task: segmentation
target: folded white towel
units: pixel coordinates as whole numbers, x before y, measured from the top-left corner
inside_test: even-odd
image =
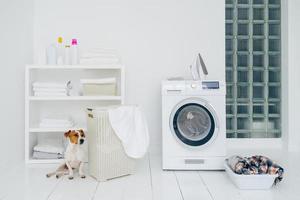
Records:
[[[41,121],[46,122],[46,121],[55,122],[67,122],[65,121],[69,122],[69,121],[73,122],[73,120],[71,116],[64,114],[50,114],[48,115],[43,117]]]
[[[67,86],[45,86],[47,87],[43,86],[44,87],[40,86],[33,86],[32,89],[35,90],[47,89],[54,90],[58,89],[59,90],[66,90],[68,91],[73,88],[71,87],[73,86],[69,85]]]
[[[119,57],[115,54],[111,53],[99,52],[101,53],[97,52],[88,52],[83,54],[79,57],[82,58],[86,59],[97,58],[117,58]]]
[[[68,94],[63,92],[55,92],[57,93],[51,92],[34,92],[34,96],[42,97],[43,96],[49,97],[56,96],[68,96]]]
[[[42,123],[42,121],[39,125],[40,128],[66,128],[66,129],[74,127],[74,123],[71,122],[67,123]]]
[[[116,49],[103,48],[97,47],[96,48],[92,48],[87,51],[87,52],[96,53],[100,53],[111,54],[115,54],[116,56],[117,52]]]
[[[96,79],[80,79],[80,83],[83,84],[112,84],[116,83],[116,78],[114,77],[110,78]]]
[[[52,119],[43,119],[42,118],[41,123],[48,124],[69,124],[74,122],[70,120],[66,120]]]
[[[69,117],[60,117],[62,118],[56,117],[58,118],[45,118],[41,120],[39,126],[43,128],[70,128],[74,126],[74,124],[73,120]]]
[[[38,159],[61,159],[63,158],[63,154],[57,153],[52,153],[44,152],[34,151],[33,154],[33,158]]]
[[[48,93],[53,92],[55,93],[60,92],[67,93],[68,91],[68,89],[66,88],[48,88],[34,87],[33,90],[35,92],[50,92]]]
[[[71,81],[67,80],[69,81],[59,82],[35,82],[31,85],[33,85],[33,88],[66,88],[70,89],[72,88],[71,83]]]
[[[139,158],[143,157],[146,153],[149,145],[149,136],[147,124],[145,117],[138,106],[120,106],[116,108],[109,109],[109,119],[112,127],[118,137],[121,141],[125,151],[128,156],[134,158]]]
[[[93,64],[115,64],[120,62],[121,61],[117,58],[104,58],[99,57],[95,58],[80,58],[80,64],[92,65]]]
[[[63,146],[56,144],[57,145],[51,144],[38,144],[32,149],[35,151],[41,152],[52,153],[63,154],[64,150]]]

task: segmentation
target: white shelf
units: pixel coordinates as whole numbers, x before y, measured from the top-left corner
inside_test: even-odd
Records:
[[[118,64],[101,64],[99,65],[28,65],[26,66],[30,69],[121,69],[125,66]]]
[[[56,163],[60,163],[65,159],[37,159],[31,158],[26,162],[29,164],[43,164]]]
[[[81,129],[86,132],[87,129],[84,127],[79,126],[77,127],[76,125],[75,127],[65,128],[43,128],[37,127],[33,128],[29,128],[29,132],[32,133],[48,133],[52,132],[54,133],[65,132],[67,130],[77,130]]]
[[[29,99],[31,101],[120,101],[122,100],[122,96],[69,96],[45,97],[30,96]]]
[[[39,138],[50,136],[51,137],[64,137],[63,134],[66,130],[72,129],[70,130],[82,129],[87,133],[86,127],[85,112],[86,108],[90,106],[101,106],[123,104],[125,95],[125,67],[120,64],[85,65],[43,65],[36,64],[32,65],[27,65],[25,71],[25,161],[29,164],[52,163],[57,163],[62,162],[63,159],[36,159],[32,158],[33,147],[36,145]],[[116,77],[117,81],[117,92],[118,96],[47,96],[41,97],[33,96],[32,83],[36,81],[64,81],[69,79],[78,84],[82,78],[91,78],[93,79],[109,77],[111,76]],[[39,121],[41,116],[46,116],[50,114],[66,114],[71,116],[76,124],[73,128],[40,128],[35,122]],[[74,92],[79,95],[80,88],[75,83]]]

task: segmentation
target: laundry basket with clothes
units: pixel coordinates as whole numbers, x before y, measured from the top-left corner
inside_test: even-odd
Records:
[[[147,153],[149,142],[149,137],[147,125],[145,118],[143,114],[138,106],[109,106],[111,107],[91,108],[87,109],[88,121],[88,137],[89,143],[88,147],[89,151],[89,171],[90,175],[100,181],[105,181],[114,178],[126,175],[133,174],[135,169],[135,165],[138,159],[143,157]]]
[[[249,157],[233,156],[227,159],[225,163],[225,169],[232,180],[240,189],[267,189],[281,181],[283,178],[284,169],[280,166],[267,157],[258,155]]]

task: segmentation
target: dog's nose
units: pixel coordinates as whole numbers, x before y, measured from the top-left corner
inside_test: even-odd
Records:
[[[83,144],[84,143],[84,139],[80,139],[80,144]]]

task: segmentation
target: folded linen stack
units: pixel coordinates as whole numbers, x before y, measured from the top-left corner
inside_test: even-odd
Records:
[[[117,55],[116,51],[111,49],[106,49],[96,48],[90,50],[85,53],[82,54],[80,58],[80,64],[92,65],[93,64],[116,64],[120,63],[120,60],[118,56]]]
[[[72,88],[71,83],[71,81],[67,81],[63,82],[34,82],[33,85],[34,96],[68,96],[69,94],[70,89]]]
[[[61,159],[65,156],[63,156],[64,150],[62,143],[62,142],[57,139],[56,140],[48,138],[42,141],[39,141],[37,145],[33,147],[33,158],[36,159]]]
[[[70,128],[74,126],[74,123],[71,117],[65,116],[50,116],[43,118],[40,122],[39,126],[42,128]]]

